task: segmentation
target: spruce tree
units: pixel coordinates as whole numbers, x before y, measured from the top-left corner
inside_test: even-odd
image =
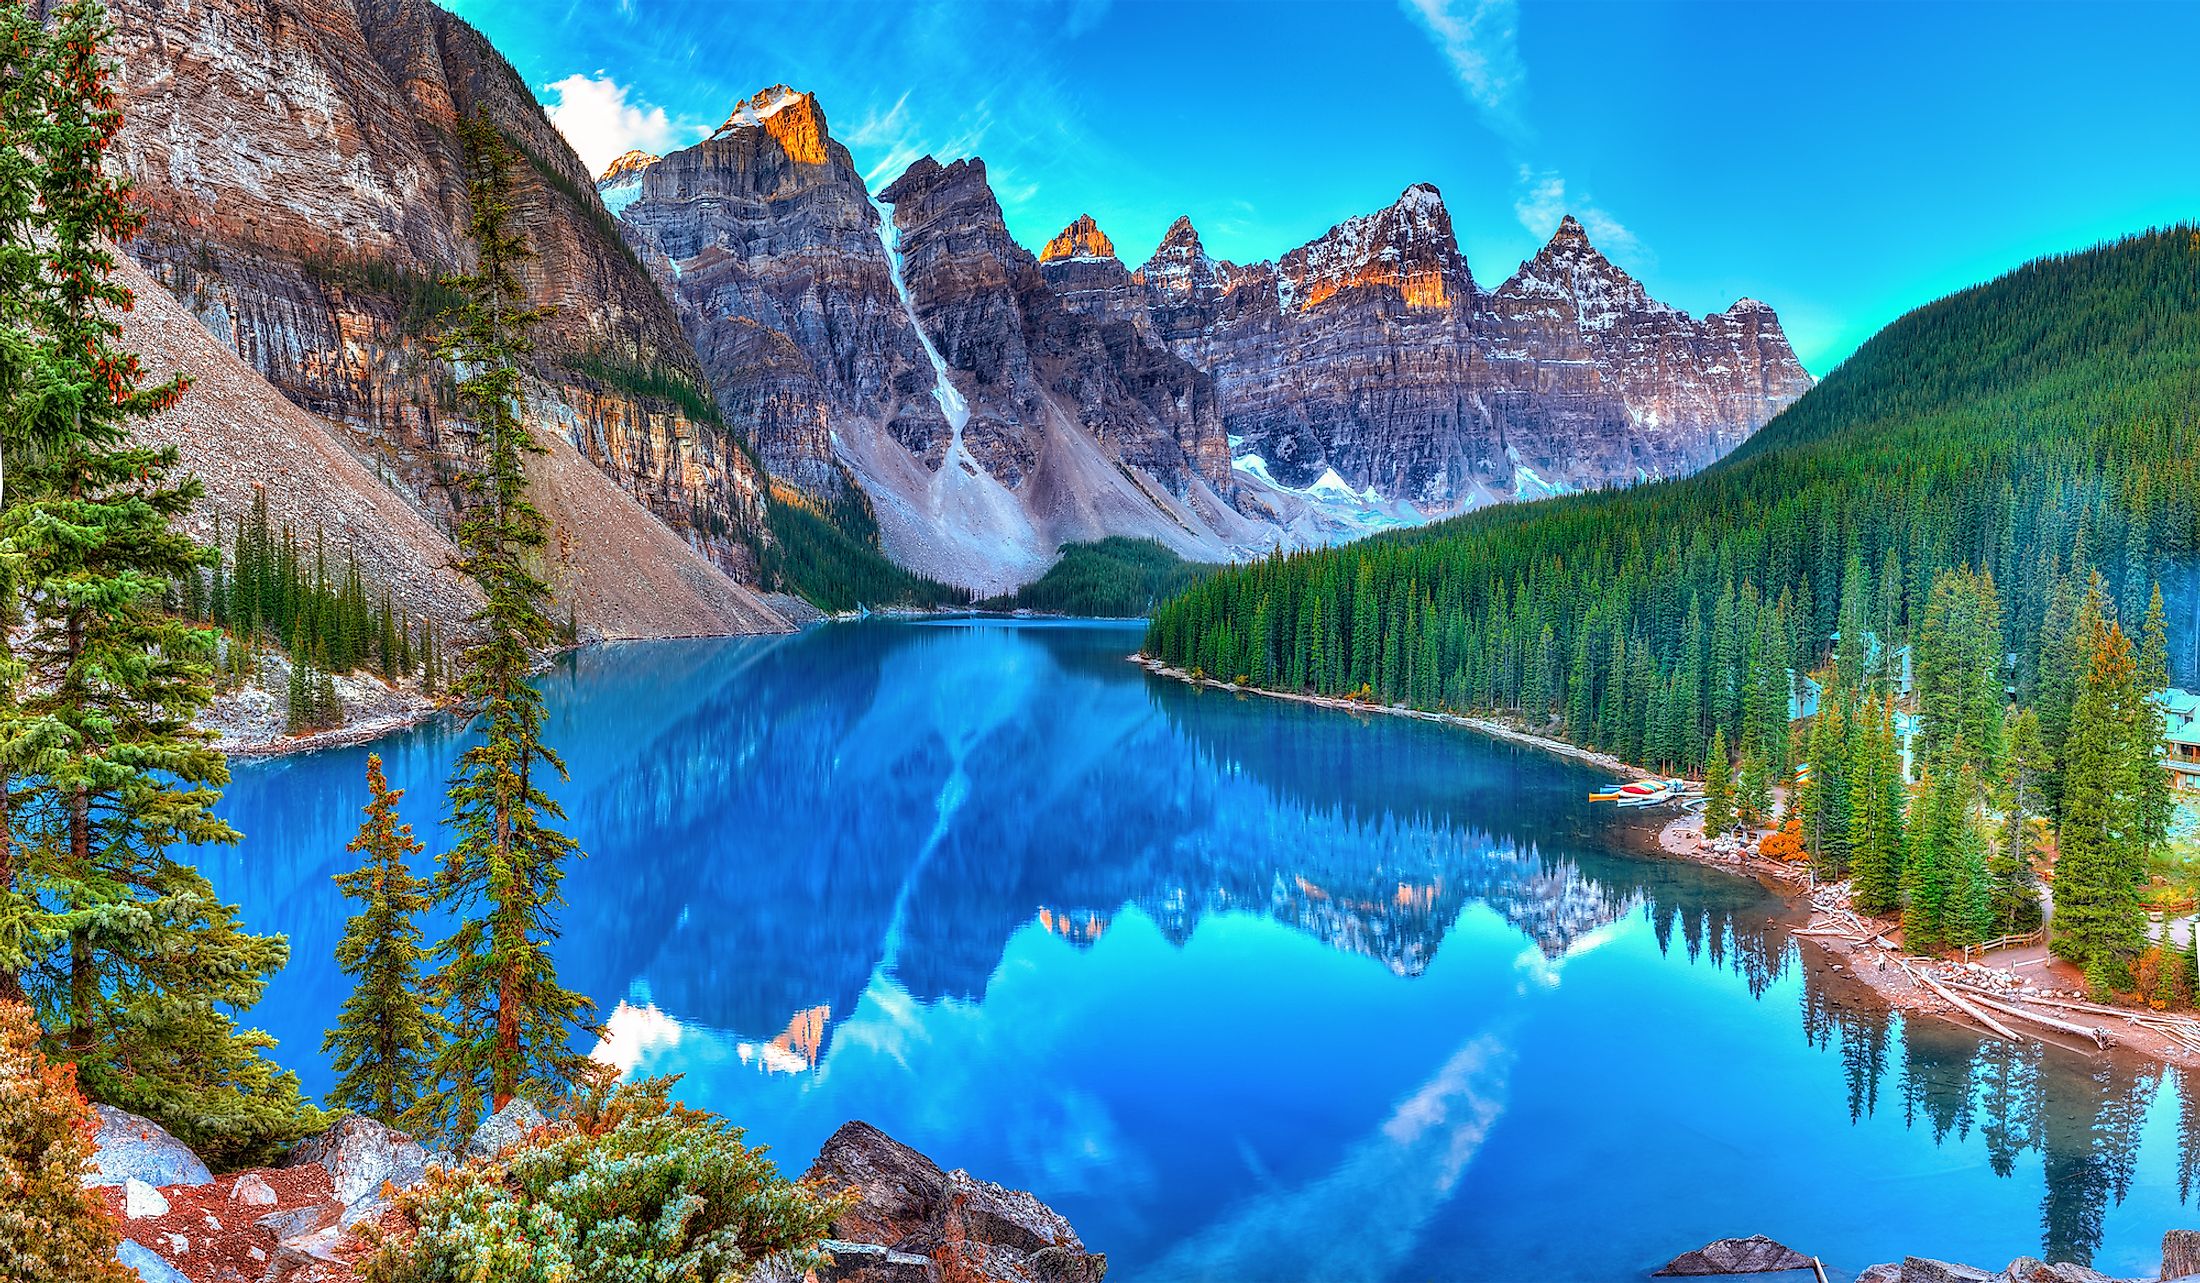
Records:
[[[1723,837],[1734,828],[1736,820],[1734,810],[1733,769],[1728,757],[1723,727],[1714,730],[1706,755],[1704,796],[1705,800],[1703,831],[1707,838]]]
[[[1852,905],[1861,913],[1879,916],[1900,909],[1903,871],[1903,812],[1906,793],[1889,710],[1875,699],[1866,702],[1856,740],[1859,746],[1856,766],[1852,773]]]
[[[2029,825],[2040,804],[2039,781],[2045,754],[2035,713],[2027,708],[2011,724],[2008,758],[2000,799],[2003,818],[1999,840],[1987,867],[1993,886],[1994,936],[2031,932],[2041,926],[2042,912],[2039,884],[2032,865],[2033,844]]]
[[[417,1125],[414,1110],[430,1077],[440,1032],[436,1017],[425,1001],[419,966],[429,955],[416,917],[428,907],[427,882],[413,874],[410,861],[425,848],[397,815],[403,791],[389,789],[380,755],[369,755],[366,771],[369,798],[360,830],[345,850],[363,857],[359,867],[334,879],[347,898],[360,902],[360,911],[350,918],[335,953],[340,969],[354,980],[354,990],[341,1009],[338,1026],[324,1037],[323,1052],[331,1052],[338,1077],[327,1102],[373,1117],[392,1126]]]
[[[464,298],[437,346],[458,377],[458,401],[476,429],[479,464],[466,478],[469,499],[458,525],[459,568],[479,585],[484,603],[472,618],[473,638],[463,651],[452,694],[477,713],[481,741],[463,752],[449,786],[450,824],[458,836],[439,877],[439,897],[459,923],[441,947],[432,987],[448,1003],[451,1033],[436,1061],[439,1075],[454,1086],[438,1105],[438,1118],[455,1133],[469,1130],[484,1105],[499,1110],[525,1087],[551,1095],[567,1089],[585,1062],[570,1046],[575,1033],[592,1030],[590,1000],[559,983],[552,955],[564,862],[579,853],[573,840],[550,824],[563,813],[542,787],[544,774],[565,775],[561,757],[543,741],[544,703],[529,677],[535,656],[554,641],[547,587],[528,566],[546,540],[546,520],[528,497],[524,460],[540,450],[523,419],[519,361],[532,349],[527,332],[541,313],[529,307],[517,270],[531,252],[512,217],[511,151],[500,133],[479,113],[460,127],[469,169],[470,233],[477,254],[474,271],[447,282]]]
[[[1753,827],[1773,823],[1773,798],[1770,773],[1764,760],[1750,744],[1744,744],[1737,772],[1736,809],[1740,821]]]
[[[173,525],[202,494],[195,477],[179,476],[175,449],[132,445],[129,426],[169,409],[186,388],[181,377],[148,386],[135,356],[114,346],[131,293],[114,279],[114,248],[143,222],[105,162],[121,116],[103,50],[111,30],[94,0],[56,5],[33,150],[41,157],[39,218],[46,261],[43,292],[28,320],[59,411],[40,449],[12,460],[0,536],[20,558],[22,697],[5,710],[0,739],[15,755],[12,827],[43,926],[20,966],[25,988],[56,1053],[76,1062],[80,1083],[91,1096],[155,1118],[214,1163],[240,1161],[311,1128],[317,1114],[300,1102],[296,1081],[261,1056],[272,1040],[235,1025],[288,955],[282,938],[249,934],[198,871],[170,857],[173,845],[234,843],[238,835],[212,812],[227,765],[191,721],[212,697],[213,632],[168,613],[167,588],[211,562],[208,554]]]
[[[2103,618],[2097,589],[2085,611],[2088,660],[2073,707],[2064,754],[2063,789],[2064,818],[2060,827],[2052,947],[2057,954],[2088,969],[2117,990],[2130,984],[2129,961],[2145,944],[2145,916],[2140,894],[2151,844],[2145,826],[2144,776],[2159,773],[2152,746],[2159,738],[2159,716],[2144,698],[2132,649],[2120,626]]]

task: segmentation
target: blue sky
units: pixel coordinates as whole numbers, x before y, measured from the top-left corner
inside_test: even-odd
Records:
[[[1274,256],[1424,180],[1441,187],[1477,282],[1494,287],[1572,211],[1602,249],[1666,301],[1703,314],[1748,294],[1775,305],[1808,368],[1821,375],[1902,311],[2037,256],[2200,214],[2200,102],[2191,95],[2200,6],[1648,3],[1550,5],[1499,0],[1367,0],[1354,4],[1206,5],[1102,0],[1008,3],[729,3],[689,0],[445,0],[504,50],[591,164],[634,145],[661,152],[708,133],[740,98],[777,81],[817,93],[834,134],[880,186],[918,155],[984,157],[1013,234],[1035,248],[1080,212],[1092,213],[1134,267],[1178,214],[1190,214],[1213,254],[1244,261]]]

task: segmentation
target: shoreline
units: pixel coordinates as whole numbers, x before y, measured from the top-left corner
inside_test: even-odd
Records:
[[[1778,894],[1788,912],[1782,923],[1822,982],[1871,995],[1890,1010],[1948,1021],[1990,1038],[2002,1036],[1938,992],[1917,973],[1924,969],[1966,1001],[1974,1001],[2019,1038],[2090,1055],[2135,1056],[2176,1067],[2200,1067],[2200,1050],[2164,1032],[2135,1024],[2131,1018],[2163,1015],[2141,1008],[2119,1008],[2120,1016],[2053,1008],[2035,1013],[2093,1028],[2112,1042],[2103,1048],[2072,1032],[2050,1031],[1985,1005],[2012,999],[2008,989],[1989,997],[1962,987],[1965,979],[1997,985],[1996,975],[2011,978],[2010,990],[2033,979],[2061,980],[2056,970],[2069,968],[2038,949],[2013,951],[1959,967],[1942,959],[1904,953],[1885,939],[1897,925],[1857,915],[1847,907],[1846,882],[1814,886],[1807,866],[1763,859],[1753,852],[1757,838],[1706,843],[1694,815],[1658,813],[1629,824],[1637,854],[1650,858],[1679,859],[1749,877]],[[1399,716],[1446,724],[1644,780],[1666,778],[1632,763],[1489,719],[1228,683],[1135,654],[1128,658],[1151,674],[1186,684],[1351,712]],[[2023,987],[2060,994],[2078,986],[2053,983]]]

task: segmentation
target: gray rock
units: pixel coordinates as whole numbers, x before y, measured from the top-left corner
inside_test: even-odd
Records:
[[[1686,1277],[1743,1274],[1808,1269],[1811,1259],[1761,1234],[1744,1238],[1724,1238],[1677,1257],[1655,1272],[1653,1277],[1677,1276]]]
[[[2162,1262],[2160,1273],[2162,1279],[2171,1280],[2200,1275],[2200,1231],[2188,1230],[2172,1230],[2165,1233],[2162,1244]]]
[[[468,1140],[463,1153],[468,1159],[494,1157],[504,1152],[528,1133],[547,1122],[541,1110],[524,1098],[515,1097],[503,1108],[479,1125]]]
[[[344,1232],[342,1226],[331,1224],[312,1232],[282,1241],[277,1250],[265,1276],[269,1283],[278,1283],[302,1277],[326,1277],[325,1267],[334,1266],[342,1269],[343,1263],[337,1251]]]
[[[1987,1271],[1966,1265],[1913,1256],[1904,1258],[1899,1276],[1899,1283],[1995,1283],[1995,1276]]]
[[[97,1172],[85,1180],[89,1186],[119,1186],[133,1177],[155,1187],[208,1184],[212,1174],[194,1152],[153,1121],[104,1105],[92,1106],[100,1126],[95,1141],[94,1165]]]
[[[1872,1265],[1857,1275],[1855,1283],[1900,1283],[1901,1267],[1899,1263],[1888,1262]]]
[[[229,1196],[232,1201],[248,1207],[273,1207],[279,1200],[275,1192],[265,1179],[255,1172],[249,1172],[239,1177],[233,1184]]]
[[[931,1257],[944,1245],[957,1244],[957,1276],[1008,1283],[1099,1283],[1107,1269],[1106,1255],[1089,1252],[1067,1221],[1033,1195],[974,1178],[964,1171],[944,1172],[923,1155],[860,1121],[843,1125],[826,1144],[807,1176],[831,1187],[853,1189],[857,1201],[833,1226],[836,1241],[879,1245],[900,1254]],[[903,1283],[904,1273],[846,1275],[863,1283]],[[877,1257],[876,1269],[903,1268]]]
[[[285,1168],[318,1164],[329,1172],[336,1200],[348,1207],[370,1199],[380,1204],[386,1191],[402,1191],[421,1180],[430,1161],[426,1150],[407,1134],[360,1115],[347,1115],[326,1131],[299,1144],[283,1162]]]
[[[311,1233],[323,1227],[328,1222],[328,1209],[323,1205],[313,1205],[274,1212],[257,1219],[255,1224],[270,1231],[278,1241],[294,1239]]]
[[[1997,1278],[2008,1283],[2029,1283],[2035,1271],[2046,1268],[2045,1263],[2037,1258],[2024,1256],[2013,1259]]]
[[[810,1274],[815,1283],[938,1283],[940,1273],[938,1263],[927,1257],[896,1251],[880,1245],[827,1240],[820,1244],[828,1259]]]
[[[169,1210],[169,1202],[156,1188],[133,1175],[124,1181],[125,1215],[130,1220],[154,1218],[166,1215]]]
[[[2069,1262],[2038,1265],[2025,1279],[2025,1283],[2117,1283],[2111,1277],[2084,1266]]]
[[[188,1277],[156,1252],[133,1239],[124,1239],[117,1250],[116,1259],[123,1265],[134,1271],[144,1283],[190,1283]]]

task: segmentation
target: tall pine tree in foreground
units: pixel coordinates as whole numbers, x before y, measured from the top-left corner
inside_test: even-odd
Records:
[[[339,1077],[327,1098],[330,1105],[348,1108],[394,1126],[417,1124],[414,1109],[428,1083],[441,1031],[436,1014],[424,1002],[419,966],[429,955],[416,917],[428,907],[427,882],[413,874],[409,862],[425,848],[396,812],[404,791],[389,789],[380,755],[369,755],[366,776],[370,797],[360,831],[346,849],[363,857],[360,867],[334,879],[348,898],[361,902],[361,911],[350,918],[335,955],[341,969],[354,979],[354,990],[341,1009],[339,1025],[323,1039]]]
[[[22,621],[16,640],[21,695],[0,710],[7,765],[15,887],[7,893],[11,959],[56,1055],[75,1061],[82,1086],[91,1096],[158,1119],[216,1165],[253,1157],[315,1125],[291,1075],[278,1072],[261,1054],[273,1040],[235,1025],[288,955],[283,939],[247,933],[200,872],[170,857],[173,845],[235,842],[237,834],[212,813],[227,763],[191,721],[211,697],[213,633],[168,613],[167,590],[211,561],[207,552],[173,526],[201,495],[195,478],[179,475],[175,449],[132,445],[129,426],[172,407],[187,386],[181,377],[148,386],[135,355],[114,346],[131,293],[113,279],[115,243],[133,235],[143,221],[104,162],[121,117],[103,50],[111,33],[99,3],[75,0],[54,8],[27,145],[40,159],[37,222],[45,264],[21,316],[4,318],[31,338],[38,383],[36,447],[11,456],[0,544],[9,550]]]
[[[436,1118],[455,1133],[470,1130],[486,1105],[498,1110],[525,1088],[542,1095],[563,1093],[586,1062],[571,1046],[575,1033],[591,1030],[592,1003],[559,983],[551,951],[564,862],[579,853],[572,839],[551,825],[564,815],[543,787],[545,773],[564,777],[563,759],[543,741],[543,700],[529,679],[534,657],[554,640],[547,586],[529,566],[546,540],[546,520],[528,497],[524,460],[540,450],[521,417],[520,360],[532,349],[527,330],[542,314],[529,306],[517,269],[532,253],[513,221],[512,152],[502,135],[478,113],[460,126],[469,168],[470,231],[477,257],[474,271],[449,282],[465,299],[437,344],[458,377],[458,401],[477,432],[477,470],[467,477],[468,501],[459,523],[460,569],[479,585],[484,603],[471,619],[473,637],[461,655],[451,694],[477,713],[481,742],[463,752],[449,786],[450,824],[459,836],[439,875],[439,894],[460,924],[442,946],[432,987],[448,1003],[451,1031],[436,1066],[452,1089],[436,1104]]]

